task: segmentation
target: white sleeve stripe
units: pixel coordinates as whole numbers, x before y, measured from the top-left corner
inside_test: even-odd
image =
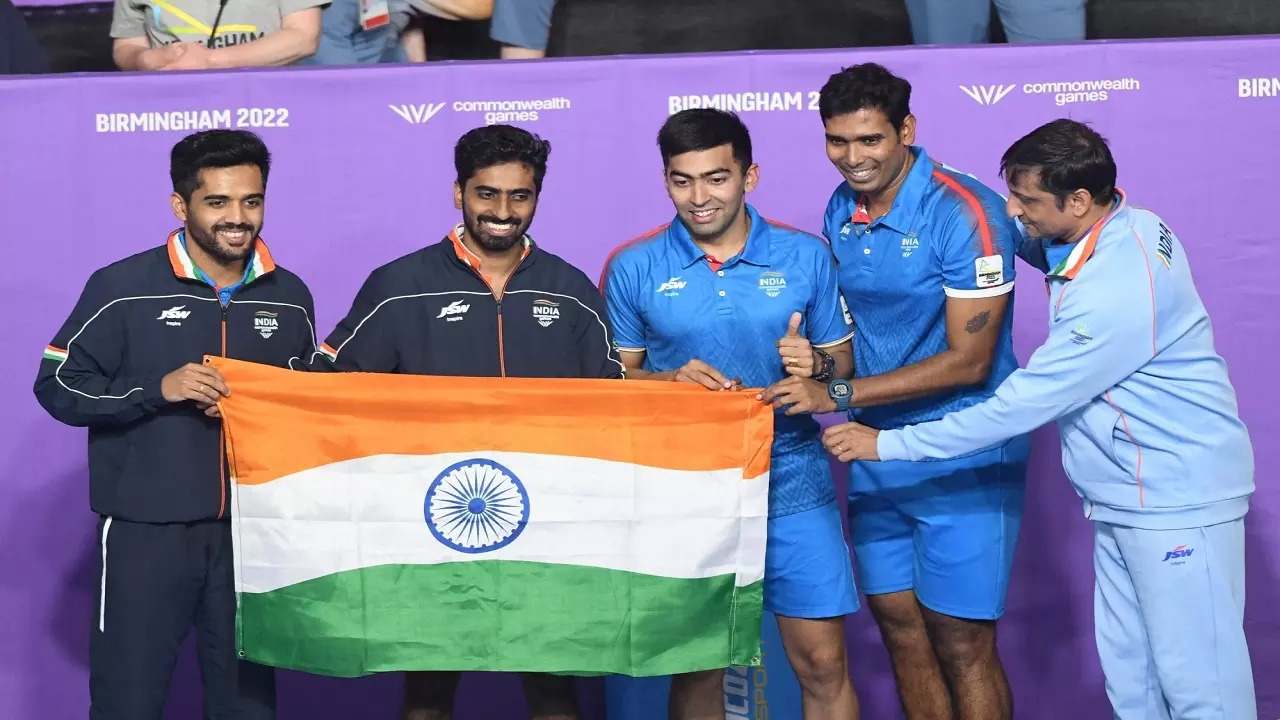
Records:
[[[218,302],[217,298],[203,297],[186,294],[173,294],[169,295],[138,296],[118,298],[109,302],[94,313],[67,342],[66,347],[67,356],[61,360],[55,370],[54,377],[60,386],[72,393],[94,400],[112,400],[123,399],[136,392],[144,391],[143,387],[135,387],[120,395],[115,396],[105,395],[100,396],[92,395],[70,387],[60,378],[60,372],[70,358],[73,346],[76,340],[87,328],[94,321],[107,309],[117,303],[134,300],[164,299],[171,298],[188,298],[200,301]]]
[[[643,353],[647,352],[647,349],[643,347],[636,348],[628,347],[623,347],[619,346],[617,349],[621,352],[638,353]]]
[[[584,309],[591,313],[601,328],[604,334],[604,350],[606,358],[619,366],[621,372],[625,375],[626,368],[622,361],[612,358],[612,343],[610,339],[608,327],[596,312],[576,297],[557,293],[531,289],[507,291],[507,294],[543,294],[572,300]]]
[[[989,288],[971,289],[956,289],[944,286],[944,291],[946,296],[959,299],[969,299],[995,297],[1005,294],[1013,290],[1014,284],[1012,281],[1005,284]]]
[[[844,343],[852,339],[855,333],[851,332],[849,334],[835,341],[827,343],[811,343],[812,347],[825,349],[826,348],[833,347]]]

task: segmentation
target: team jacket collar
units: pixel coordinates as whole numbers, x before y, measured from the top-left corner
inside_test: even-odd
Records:
[[[768,236],[769,227],[767,222],[751,204],[744,204],[745,210],[750,222],[749,234],[743,250],[733,258],[726,259],[723,264],[727,266],[736,259],[757,266],[766,267],[770,266],[770,240]],[[669,244],[680,259],[683,268],[688,268],[707,257],[706,253],[695,244],[682,219],[678,215],[671,223],[668,229]]]
[[[469,250],[461,240],[465,230],[465,226],[459,222],[450,232],[448,238],[457,257],[460,261],[473,269],[488,282],[490,277],[482,271],[482,258]],[[528,258],[534,247],[533,238],[527,234],[522,238],[523,252],[521,258],[521,262]]]
[[[930,183],[934,169],[934,163],[923,148],[918,146],[911,146],[909,150],[913,157],[913,165],[899,187],[889,212],[878,219],[880,223],[902,233],[910,232],[924,194]],[[871,224],[871,220],[864,199],[861,194],[857,194],[850,222],[857,224]]]
[[[1057,277],[1069,280],[1073,280],[1084,264],[1093,254],[1100,236],[1105,226],[1123,210],[1127,208],[1127,201],[1125,193],[1117,187],[1116,192],[1116,199],[1109,213],[1093,225],[1081,240],[1077,241],[1071,253],[1049,273],[1049,277]]]
[[[180,228],[170,234],[166,243],[169,258],[173,271],[177,277],[213,284],[208,278],[192,261],[186,249],[185,231]],[[276,267],[266,243],[259,237],[255,242],[254,249],[250,259],[246,266],[246,271],[242,283],[247,284],[273,271]]]

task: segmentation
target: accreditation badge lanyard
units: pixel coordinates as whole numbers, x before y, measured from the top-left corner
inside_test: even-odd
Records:
[[[361,27],[365,30],[370,30],[390,23],[389,0],[360,0],[360,15]]]

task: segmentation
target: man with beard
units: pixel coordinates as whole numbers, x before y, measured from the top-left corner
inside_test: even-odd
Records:
[[[657,134],[666,188],[678,214],[671,223],[614,251],[606,265],[602,284],[628,378],[693,383],[714,392],[770,386],[788,377],[829,380],[852,372],[851,329],[842,307],[830,250],[821,239],[765,219],[744,199],[759,179],[748,130],[736,115],[713,109],[691,109],[672,115]],[[772,451],[763,595],[764,608],[775,614],[784,649],[801,687],[804,718],[855,720],[860,712],[847,667],[843,617],[858,610],[852,568],[827,459],[820,445],[818,423],[793,401],[777,402],[791,406],[776,415]],[[680,674],[672,678],[668,715],[675,720],[724,719],[723,669]]]
[[[299,365],[314,354],[313,300],[301,279],[276,264],[261,237],[270,155],[259,137],[245,131],[213,130],[187,136],[171,149],[172,211],[184,224],[161,245],[93,272],[73,310],[45,350],[34,390],[40,404],[59,422],[89,429],[90,506],[98,515],[99,591],[90,641],[90,720],[160,720],[179,651],[194,622],[204,691],[205,718],[274,718],[275,693],[272,669],[237,660],[232,536],[228,516],[229,482],[216,403],[231,392],[217,372],[201,364],[203,355],[217,355],[281,367]]]
[[[471,129],[456,143],[454,202],[464,218],[440,241],[374,269],[357,294],[350,312],[319,349],[310,369],[322,370],[457,376],[561,378],[621,378],[623,374],[599,291],[583,272],[536,244],[527,233],[533,219],[546,170],[550,144],[523,130],[504,124]],[[404,720],[438,720],[450,718],[459,672],[411,672],[406,677]],[[571,677],[526,673],[521,678],[534,719],[576,719],[578,711]]]

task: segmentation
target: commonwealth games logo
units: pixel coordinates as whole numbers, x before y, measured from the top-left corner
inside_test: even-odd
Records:
[[[453,464],[441,472],[428,487],[424,505],[425,519],[431,533],[443,544],[457,551],[474,554],[494,551],[511,543],[521,534],[529,519],[529,498],[521,481],[502,464],[483,458],[473,458]]]

